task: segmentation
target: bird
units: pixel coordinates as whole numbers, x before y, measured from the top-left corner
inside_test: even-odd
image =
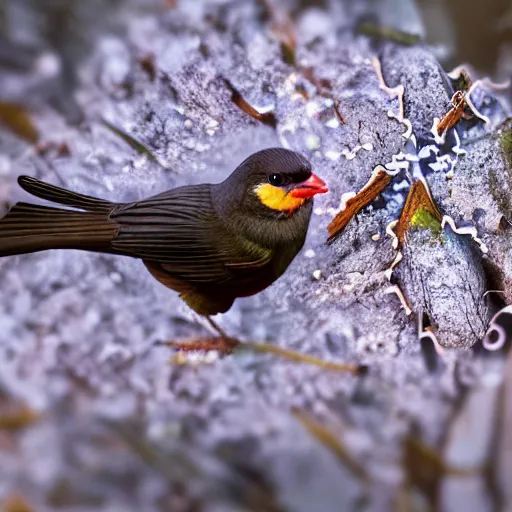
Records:
[[[269,286],[283,274],[304,245],[311,215],[314,196],[329,191],[326,185],[312,170],[311,163],[301,154],[282,148],[270,148],[254,153],[246,159],[221,183],[182,186],[139,201],[124,203],[113,202],[73,192],[28,176],[20,176],[17,181],[24,191],[60,206],[51,206],[21,202],[14,205],[0,222],[0,257],[4,257],[53,249],[75,249],[140,258],[154,278],[179,294],[181,298],[193,311],[206,318],[221,335],[226,334],[210,317],[228,311],[237,298],[257,294]]]

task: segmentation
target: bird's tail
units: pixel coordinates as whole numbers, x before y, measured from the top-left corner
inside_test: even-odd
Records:
[[[118,231],[118,224],[108,218],[115,205],[114,203],[68,191],[33,178],[22,176],[18,181],[21,187],[33,195],[62,205],[66,205],[83,211],[22,203],[16,204],[0,222],[0,257],[53,249],[77,249],[107,252]]]

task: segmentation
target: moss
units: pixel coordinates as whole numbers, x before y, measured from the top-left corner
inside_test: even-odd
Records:
[[[391,41],[407,46],[412,46],[421,41],[420,36],[400,31],[388,26],[380,26],[369,22],[365,22],[358,26],[357,32],[362,35],[372,36]]]
[[[501,148],[505,156],[505,158],[509,168],[512,168],[512,127],[506,127],[503,131],[499,139]]]
[[[428,210],[420,207],[416,211],[411,219],[410,224],[412,228],[429,229],[435,237],[441,235],[441,224],[437,218]]]
[[[502,172],[501,167],[489,170],[489,185],[492,196],[498,203],[499,208],[505,217],[509,216],[512,203],[509,192],[512,187],[512,119],[509,120],[503,124],[502,128],[497,136],[497,140],[501,154],[502,161],[505,169],[505,173]]]
[[[507,191],[506,183],[503,183],[504,180],[501,180],[501,185],[498,176],[498,172],[494,169],[490,169],[488,174],[489,184],[489,189],[491,194],[493,198],[497,203],[499,210],[503,215],[508,217],[511,207],[511,202],[510,197]]]

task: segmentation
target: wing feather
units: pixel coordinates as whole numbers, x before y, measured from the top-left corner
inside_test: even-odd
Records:
[[[191,283],[203,284],[222,283],[235,279],[240,274],[246,275],[248,270],[254,270],[267,264],[273,256],[271,252],[237,236],[228,229],[218,217],[212,206],[209,184],[175,189],[144,201],[123,205],[112,212],[111,219],[116,221],[120,226],[119,234],[111,244],[116,252],[160,263],[161,268],[170,274]]]

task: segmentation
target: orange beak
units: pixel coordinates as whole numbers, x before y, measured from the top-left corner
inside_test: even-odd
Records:
[[[290,191],[289,195],[295,198],[307,199],[312,197],[317,194],[324,193],[328,192],[328,188],[325,183],[319,177],[314,174],[310,174],[312,175],[305,181],[298,184]]]

